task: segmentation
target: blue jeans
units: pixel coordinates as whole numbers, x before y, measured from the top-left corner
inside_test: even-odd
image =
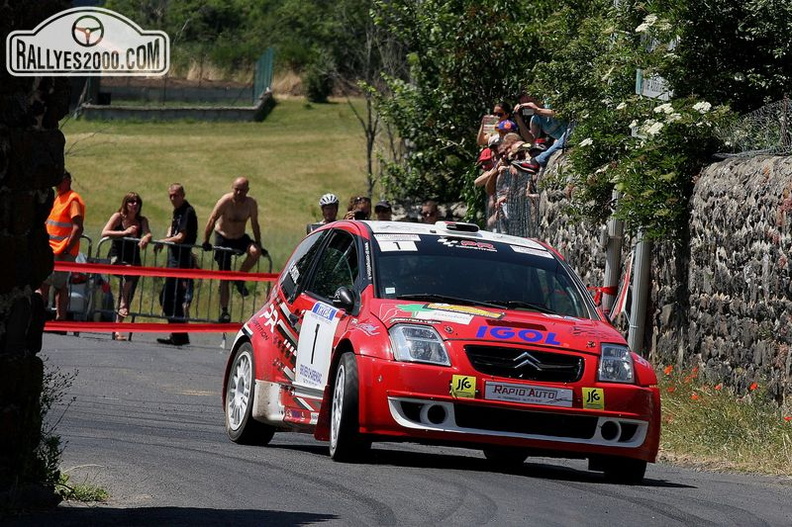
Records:
[[[547,164],[551,156],[557,151],[565,147],[568,136],[572,133],[573,126],[569,125],[563,134],[544,152],[536,156],[534,159],[541,167],[546,167]]]

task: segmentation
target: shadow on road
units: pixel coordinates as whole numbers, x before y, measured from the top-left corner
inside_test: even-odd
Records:
[[[171,527],[191,527],[229,525],[236,527],[259,526],[294,526],[314,524],[339,519],[336,515],[260,510],[230,510],[166,507],[119,508],[74,506],[66,504],[51,511],[32,513],[4,519],[3,523],[4,527],[23,526],[56,525],[60,527],[106,526],[121,527],[164,525]]]
[[[498,468],[485,459],[473,457],[444,454],[433,454],[379,449],[372,451],[372,456],[366,463],[381,464],[408,467],[419,467],[501,473],[520,476],[561,481],[593,483],[609,483],[600,472],[576,469],[571,467],[553,464],[553,460],[549,458],[529,458],[526,462],[508,469]],[[651,478],[652,465],[648,465],[646,477],[640,487],[693,488],[689,485],[675,483]]]
[[[361,460],[361,464],[378,465],[387,465],[401,467],[448,469],[500,473],[551,480],[587,483],[612,483],[605,479],[602,473],[553,464],[553,458],[530,458],[524,463],[509,469],[498,468],[485,459],[466,455],[458,455],[440,452],[432,453],[388,449],[388,444],[384,443],[372,449],[367,458]],[[663,488],[695,488],[694,486],[676,483],[660,479],[651,479],[653,464],[647,467],[647,476],[641,484],[632,486]],[[321,456],[328,456],[327,445],[302,445],[272,444],[267,448],[275,448],[305,452]]]

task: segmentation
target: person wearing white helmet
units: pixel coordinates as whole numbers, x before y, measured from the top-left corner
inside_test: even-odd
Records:
[[[320,221],[315,223],[311,223],[306,226],[306,234],[307,234],[320,227],[331,222],[336,221],[339,204],[339,199],[335,194],[327,193],[320,197],[319,203],[322,213],[323,219]]]

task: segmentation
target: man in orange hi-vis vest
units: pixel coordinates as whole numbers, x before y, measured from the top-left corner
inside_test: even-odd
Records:
[[[85,203],[79,194],[71,189],[72,177],[68,171],[64,171],[63,178],[56,188],[56,195],[52,209],[46,222],[46,226],[49,236],[49,243],[56,261],[74,262],[79,251],[79,244],[83,229],[85,213]],[[55,298],[56,320],[66,320],[68,297],[67,281],[69,272],[53,272],[44,282],[41,287],[41,293],[46,304],[48,302],[50,285],[55,289]]]

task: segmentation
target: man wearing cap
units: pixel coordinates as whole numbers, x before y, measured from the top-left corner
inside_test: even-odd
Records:
[[[378,202],[375,206],[375,212],[376,220],[381,221],[392,221],[392,209],[391,205],[388,201],[384,200]]]
[[[79,194],[71,189],[72,177],[68,171],[64,171],[62,179],[56,188],[56,194],[50,214],[46,222],[46,226],[49,237],[49,244],[52,250],[55,261],[74,262],[79,251],[80,238],[83,232],[85,213],[85,203]],[[67,315],[68,295],[67,281],[69,272],[53,272],[44,282],[41,286],[40,291],[46,304],[48,300],[50,286],[55,288],[55,298],[56,320],[65,320]]]
[[[327,193],[320,198],[319,203],[322,213],[323,218],[320,222],[311,223],[306,226],[306,234],[310,233],[314,230],[329,223],[336,221],[339,204],[339,199],[335,194]]]

